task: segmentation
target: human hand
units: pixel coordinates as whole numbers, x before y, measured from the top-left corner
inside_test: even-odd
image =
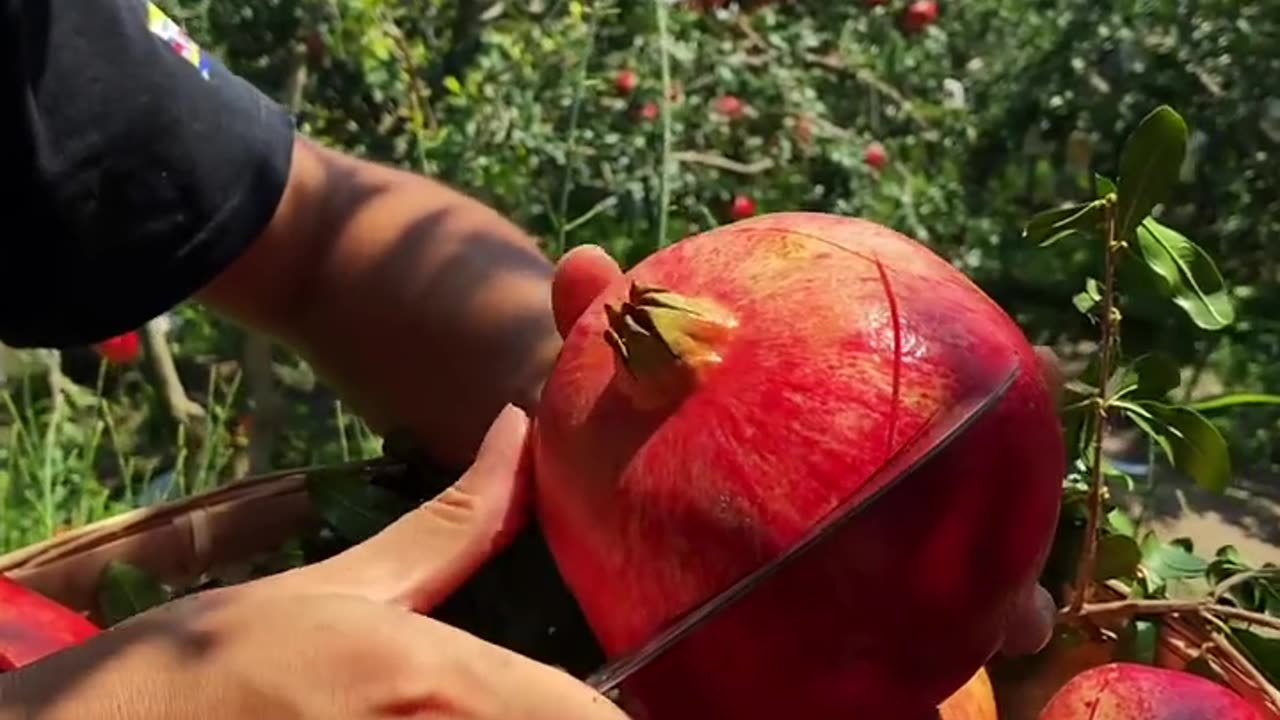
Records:
[[[624,720],[626,716],[603,697],[569,675],[421,615],[439,603],[508,542],[526,519],[527,473],[521,472],[528,422],[523,412],[509,406],[492,424],[474,464],[457,483],[366,542],[326,561],[241,585],[193,595],[139,615],[85,643],[0,678],[0,718],[172,720],[255,717],[307,720],[384,720],[428,716],[445,720]]]
[[[574,323],[596,297],[623,274],[621,268],[602,248],[592,245],[581,245],[565,254],[558,263],[552,287],[553,312],[560,335],[565,336]],[[1053,598],[1046,589],[1037,584],[1029,588],[1009,617],[1001,650],[1002,654],[1015,656],[1035,654],[1051,640],[1055,622],[1055,608]],[[1061,393],[1062,379],[1057,359],[1050,348],[1037,346],[1036,351],[1042,375],[1056,396]]]

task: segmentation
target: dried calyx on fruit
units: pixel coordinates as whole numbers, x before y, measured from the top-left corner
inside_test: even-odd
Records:
[[[560,569],[609,657],[630,654],[674,620],[789,548],[955,401],[987,386],[1016,359],[1024,371],[1001,401],[921,471],[877,498],[872,506],[785,571],[691,634],[623,686],[635,717],[668,720],[719,717],[752,720],[791,715],[809,720],[925,717],[976,673],[998,648],[1010,609],[1038,577],[1054,535],[1065,456],[1056,408],[1031,346],[1013,321],[955,267],[911,239],[872,222],[815,213],[779,213],[742,221],[682,240],[647,257],[594,299],[563,304],[586,309],[576,320],[556,319],[569,332],[538,407],[533,440],[538,518]],[[591,287],[562,277],[562,287]]]
[[[734,317],[709,301],[687,298],[666,290],[633,284],[626,301],[605,306],[608,323],[604,338],[617,354],[629,380],[624,385],[638,406],[655,406],[682,396],[697,383],[704,370],[720,362],[717,346],[738,323]]]

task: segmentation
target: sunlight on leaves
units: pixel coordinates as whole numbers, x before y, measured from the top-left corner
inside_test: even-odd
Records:
[[[1160,106],[1144,118],[1125,144],[1120,163],[1120,175],[1118,183],[1117,232],[1121,239],[1127,239],[1159,203],[1167,199],[1177,178],[1185,156],[1188,139],[1188,129],[1180,115],[1168,106]]]
[[[1160,292],[1184,310],[1196,325],[1205,330],[1220,330],[1234,322],[1235,314],[1231,298],[1220,272],[1208,254],[1180,233],[1148,217],[1138,228],[1136,246],[1137,252],[1149,270]]]

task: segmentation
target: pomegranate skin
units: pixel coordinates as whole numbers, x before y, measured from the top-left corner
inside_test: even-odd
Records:
[[[1041,713],[1040,720],[1264,720],[1264,715],[1235,692],[1206,678],[1182,671],[1124,662],[1113,662],[1087,670],[1074,677],[1054,694]]]
[[[887,719],[928,717],[995,653],[1012,605],[1038,577],[1052,541],[1060,500],[1065,453],[1052,393],[1039,373],[1034,350],[1010,318],[958,270],[920,244],[887,228],[864,220],[814,213],[777,213],[749,219],[685,239],[648,257],[591,303],[569,332],[539,404],[533,439],[538,517],[560,570],[607,655],[616,658],[634,650],[672,620],[785,550],[952,401],[998,380],[1015,356],[1023,372],[1001,403],[943,451],[928,468],[881,496],[869,511],[666,653],[623,687],[634,717],[656,720],[873,717]],[[721,359],[688,394],[667,403],[636,403],[633,382],[606,338],[606,307],[627,298],[633,281],[715,303],[734,317],[737,326],[713,348]]]
[[[0,673],[25,666],[72,645],[77,645],[98,634],[98,628],[83,616],[0,574]]]

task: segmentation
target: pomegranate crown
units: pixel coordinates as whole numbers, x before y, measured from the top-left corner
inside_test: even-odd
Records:
[[[695,378],[722,361],[721,350],[724,342],[738,323],[733,315],[709,299],[688,297],[666,289],[633,282],[625,300],[604,307],[608,322],[603,336],[631,377],[638,380],[669,375],[673,370],[683,375],[692,374]]]

